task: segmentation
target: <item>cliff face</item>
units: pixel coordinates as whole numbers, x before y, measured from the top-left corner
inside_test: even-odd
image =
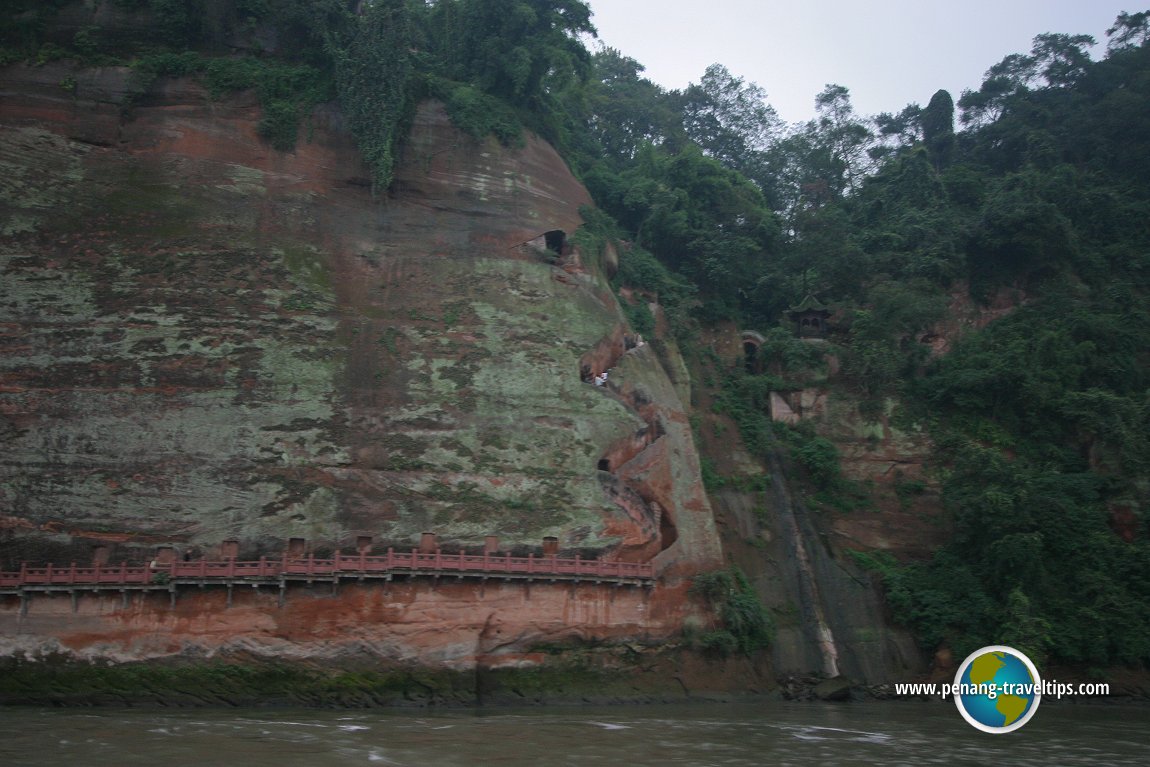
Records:
[[[535,546],[550,535],[569,553],[654,561],[670,585],[648,597],[630,596],[617,610],[569,610],[584,598],[571,591],[553,622],[585,637],[670,635],[685,616],[678,576],[720,565],[719,548],[683,405],[649,346],[626,351],[622,317],[592,254],[571,244],[589,197],[549,145],[531,136],[515,150],[463,136],[433,102],[420,107],[390,196],[373,200],[361,162],[334,110],[315,113],[295,153],[275,153],[257,138],[258,106],[242,97],[214,102],[192,81],[162,81],[128,110],[129,72],[121,69],[81,70],[59,63],[36,68],[16,64],[0,72],[0,213],[4,234],[0,250],[0,436],[0,561],[8,568],[22,559],[87,562],[99,546],[111,559],[147,557],[157,544],[194,556],[216,556],[224,540],[238,542],[240,557],[279,553],[292,537],[318,553],[370,544],[408,546],[430,531],[446,546],[470,547],[496,535],[503,550]],[[393,631],[375,649],[397,658],[416,656],[427,632],[482,629],[489,617],[431,604],[443,596],[428,595],[420,632]],[[124,612],[83,634],[111,655],[162,654],[172,649],[130,639],[149,622]],[[292,635],[273,628],[264,618],[228,619],[226,630],[188,629],[179,646],[211,648]],[[519,651],[541,636],[530,604],[520,610],[501,606]],[[475,641],[451,641],[427,657],[450,664],[475,655]],[[364,631],[392,631],[355,618],[323,641],[357,643]],[[581,381],[581,366],[612,368],[610,389]],[[62,621],[19,623],[37,636],[60,635]],[[29,635],[7,649],[28,648]]]
[[[831,356],[821,367],[792,375],[793,388],[771,393],[769,413],[775,421],[798,423],[834,445],[843,477],[866,489],[866,503],[844,511],[819,503],[810,490],[818,484],[798,481],[801,470],[789,457],[790,449],[777,435],[770,455],[754,455],[741,445],[731,447],[729,434],[740,429],[730,417],[702,403],[701,449],[719,475],[734,479],[710,494],[725,552],[749,577],[776,618],[777,632],[771,650],[773,671],[780,677],[818,672],[874,682],[916,677],[926,671],[926,660],[909,631],[891,623],[880,580],[855,564],[850,551],[878,552],[922,557],[949,534],[936,487],[928,470],[932,447],[924,434],[899,430],[887,412],[870,421],[859,416],[859,397],[837,377],[837,361]],[[725,326],[703,335],[702,340],[712,352],[716,367],[701,371],[701,379],[746,365],[744,342],[756,335]],[[762,364],[778,364],[778,360],[762,359]]]

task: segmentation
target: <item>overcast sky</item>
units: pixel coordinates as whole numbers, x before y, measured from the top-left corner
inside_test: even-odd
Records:
[[[1047,32],[1092,35],[1100,44],[1095,59],[1104,53],[1105,33],[1121,10],[1133,13],[1150,8],[1150,0],[1127,3],[1111,0],[781,0],[588,0],[601,41],[646,66],[645,76],[668,89],[678,89],[697,81],[710,63],[724,64],[734,75],[761,85],[783,121],[804,121],[814,115],[814,98],[828,82],[848,87],[856,113],[865,116],[898,111],[913,101],[924,106],[936,90],[946,88],[957,103],[963,89],[978,89],[986,70],[1010,53],[1028,53],[1035,35]]]

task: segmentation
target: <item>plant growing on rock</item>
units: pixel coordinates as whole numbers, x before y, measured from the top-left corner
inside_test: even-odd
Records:
[[[693,639],[693,646],[705,654],[720,657],[727,657],[737,650],[748,656],[770,645],[775,629],[772,618],[745,576],[738,568],[700,573],[693,578],[690,590],[691,595],[703,600],[719,619],[723,627],[699,635]]]

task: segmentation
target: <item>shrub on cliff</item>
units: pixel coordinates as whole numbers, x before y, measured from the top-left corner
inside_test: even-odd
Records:
[[[748,656],[770,644],[774,636],[774,626],[772,618],[741,570],[734,568],[701,573],[695,576],[689,592],[704,601],[721,622],[721,627],[693,638],[693,646],[705,654],[726,657],[736,650]]]

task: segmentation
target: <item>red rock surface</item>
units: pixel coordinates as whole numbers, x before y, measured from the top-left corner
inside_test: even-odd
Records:
[[[537,663],[534,645],[562,637],[614,640],[674,637],[694,610],[681,578],[722,563],[683,405],[651,349],[622,355],[623,320],[598,266],[567,247],[554,258],[527,244],[552,230],[573,234],[590,199],[551,147],[531,135],[519,149],[461,135],[436,103],[420,107],[391,193],[373,199],[362,163],[334,108],[316,110],[293,153],[274,152],[258,136],[259,107],[250,93],[215,102],[192,80],[162,81],[126,110],[131,74],[125,69],[79,70],[59,61],[39,68],[16,64],[0,71],[0,158],[11,171],[0,201],[9,237],[0,252],[4,288],[0,311],[0,434],[9,446],[0,462],[0,567],[25,559],[86,562],[94,555],[145,560],[159,543],[197,557],[236,539],[242,557],[281,550],[287,537],[303,538],[313,550],[348,548],[359,536],[405,545],[431,530],[448,546],[476,546],[494,534],[504,548],[536,546],[549,534],[568,552],[658,562],[665,581],[652,592],[595,586],[438,584],[348,587],[335,597],[300,592],[280,608],[268,593],[240,592],[228,610],[222,592],[182,594],[174,610],[159,596],[121,607],[117,597],[83,596],[75,614],[68,599],[37,597],[24,617],[12,598],[0,604],[0,654],[58,647],[81,656],[122,660],[245,649],[272,655],[333,657],[360,652],[462,668],[483,654],[493,663]],[[618,369],[617,393],[599,390],[579,379],[580,360],[589,352]]]
[[[588,641],[632,640],[661,632],[666,624],[681,621],[688,608],[683,601],[637,588],[602,588],[589,585],[550,584],[456,583],[421,580],[380,585],[346,585],[333,597],[329,585],[292,588],[281,608],[275,590],[236,589],[230,608],[224,589],[184,590],[173,609],[167,594],[135,595],[125,607],[118,595],[80,596],[75,613],[67,595],[35,597],[13,632],[5,625],[5,654],[65,652],[80,658],[122,661],[178,656],[199,657],[245,653],[258,657],[312,660],[360,656],[396,663],[422,664],[459,669],[471,668],[481,658],[485,667],[535,664],[540,646]]]

